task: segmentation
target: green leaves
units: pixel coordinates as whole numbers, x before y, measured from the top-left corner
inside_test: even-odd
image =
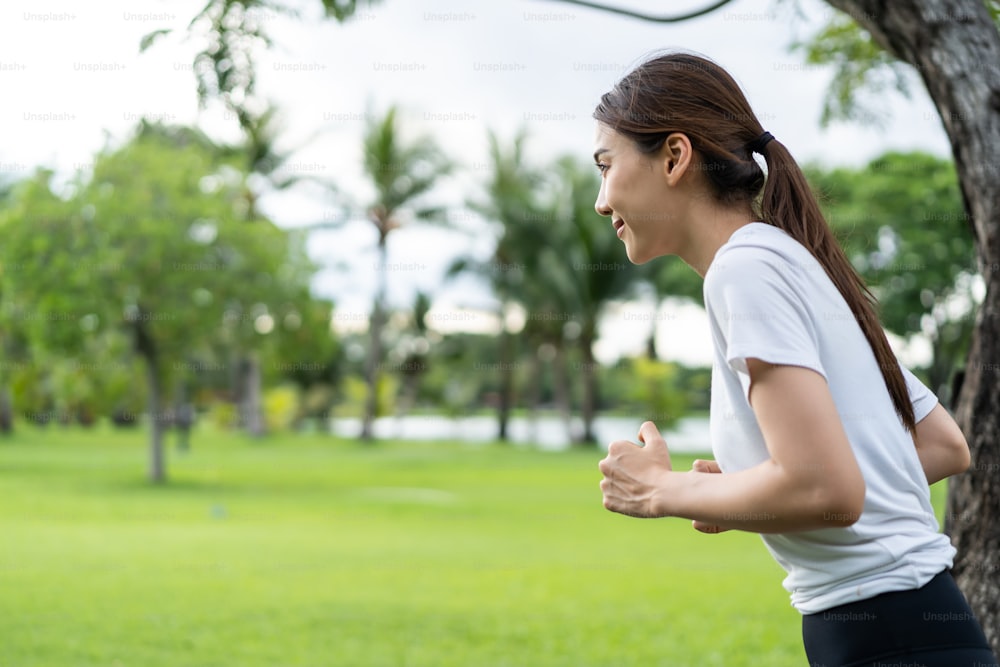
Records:
[[[140,41],[140,53],[144,52],[154,44],[161,38],[171,33],[172,29],[158,29],[143,36]]]
[[[96,157],[91,178],[78,177],[70,197],[56,196],[48,173],[41,172],[15,189],[13,205],[0,214],[0,229],[6,241],[0,248],[2,315],[7,324],[16,325],[36,349],[72,358],[93,355],[94,346],[111,337],[126,336],[144,356],[154,354],[166,379],[178,374],[192,355],[207,354],[214,344],[255,348],[272,333],[281,335],[286,317],[293,311],[314,326],[307,286],[313,270],[301,246],[303,239],[280,230],[268,220],[246,220],[241,205],[246,179],[199,133],[143,124],[133,139],[121,148],[106,150]]]
[[[962,361],[973,325],[971,314],[974,301],[972,276],[976,274],[974,243],[951,162],[923,153],[889,153],[856,170],[843,168],[826,171],[811,167],[806,172],[820,199],[827,219],[851,260],[879,299],[882,322],[887,329],[903,337],[921,333],[930,337],[935,355],[930,376],[935,389],[946,382],[954,366]]]
[[[795,42],[790,50],[803,53],[807,63],[815,65],[833,65],[834,76],[824,101],[820,124],[825,127],[833,121],[855,121],[883,127],[889,119],[876,107],[878,96],[893,89],[908,97],[909,93],[908,77],[910,72],[907,66],[886,52],[848,15],[836,12],[825,26],[807,42]]]
[[[339,21],[344,21],[351,18],[356,14],[359,4],[358,0],[322,0],[322,2],[326,15]],[[378,0],[367,0],[363,4],[370,6],[377,4]]]
[[[423,136],[407,141],[402,137],[397,107],[390,107],[383,117],[369,120],[364,139],[364,166],[376,190],[376,201],[371,214],[372,218],[380,228],[380,233],[387,233],[400,222],[396,218],[401,209],[409,207],[415,219],[430,221],[439,221],[444,217],[441,208],[414,206],[420,198],[431,190],[441,177],[451,171],[452,166],[430,137]]]

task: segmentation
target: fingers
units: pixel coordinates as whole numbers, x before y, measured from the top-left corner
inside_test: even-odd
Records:
[[[647,421],[640,426],[638,437],[639,441],[648,447],[651,446],[659,446],[666,447],[666,443],[664,439],[653,422]]]
[[[627,440],[618,440],[611,443],[608,448],[608,455],[605,460],[619,456],[630,450],[639,449],[639,447],[634,443]]]
[[[721,528],[720,526],[703,522],[697,520],[693,520],[692,525],[694,529],[707,534],[718,534],[726,531],[730,529]]]
[[[696,472],[705,473],[722,473],[721,469],[716,461],[712,460],[706,460],[696,459],[692,465],[692,470]]]

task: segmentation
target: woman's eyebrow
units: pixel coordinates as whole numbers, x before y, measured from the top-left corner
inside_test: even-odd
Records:
[[[604,153],[609,151],[609,149],[605,148],[599,148],[594,152],[593,157],[595,162],[597,162],[600,155]]]

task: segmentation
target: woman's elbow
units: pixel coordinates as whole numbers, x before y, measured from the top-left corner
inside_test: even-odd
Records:
[[[971,465],[971,455],[969,447],[964,437],[960,437],[952,443],[950,450],[952,453],[952,458],[955,467],[951,474],[959,474],[968,470]]]
[[[864,496],[862,492],[861,498],[859,502],[853,498],[844,498],[828,504],[822,515],[824,525],[830,527],[849,527],[858,521],[862,514],[864,506]]]
[[[831,485],[820,494],[819,506],[821,513],[823,527],[849,527],[858,521],[863,513],[864,507],[866,488],[864,480],[859,474],[856,479],[843,480],[841,484]]]

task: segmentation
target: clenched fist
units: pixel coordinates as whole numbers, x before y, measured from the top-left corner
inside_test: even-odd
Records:
[[[653,423],[648,421],[640,427],[638,439],[645,446],[639,446],[627,440],[619,440],[610,444],[607,456],[599,463],[599,468],[604,477],[601,483],[605,509],[634,517],[651,518],[666,516],[661,500],[668,475],[672,469],[669,451],[666,443]]]

